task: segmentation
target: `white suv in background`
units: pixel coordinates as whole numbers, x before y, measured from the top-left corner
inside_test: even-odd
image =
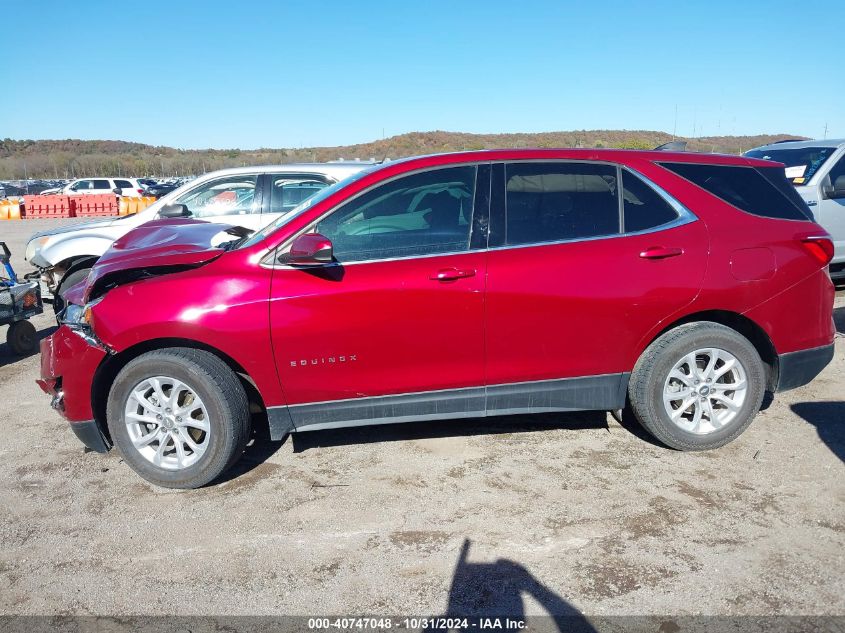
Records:
[[[179,187],[137,214],[60,227],[34,234],[26,246],[25,259],[38,268],[46,288],[54,297],[54,309],[58,314],[64,307],[63,293],[87,276],[92,265],[114,241],[139,225],[154,219],[170,217],[191,217],[211,222],[239,226],[254,231],[264,227],[320,190],[374,165],[370,162],[352,161],[320,164],[296,164],[273,166],[257,166],[227,169],[206,174]],[[69,187],[80,182],[106,180],[102,179],[82,179],[70,183]]]
[[[816,221],[832,236],[834,244],[834,256],[830,264],[830,276],[838,283],[845,281],[845,139],[832,140],[783,141],[748,151],[745,156],[775,161],[785,164],[786,176],[810,208]]]
[[[121,193],[119,195],[131,197],[140,197],[143,192],[143,188],[135,178],[83,178],[74,180],[63,187],[59,191],[55,192],[59,195],[87,195],[115,193],[114,189],[120,189]]]

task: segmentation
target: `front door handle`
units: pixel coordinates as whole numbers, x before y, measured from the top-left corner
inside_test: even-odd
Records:
[[[460,269],[452,267],[450,268],[441,269],[430,276],[430,280],[443,281],[452,281],[463,278],[475,276],[477,270],[471,269]]]
[[[684,251],[680,248],[654,247],[650,247],[640,252],[639,257],[646,259],[663,259],[682,255]]]

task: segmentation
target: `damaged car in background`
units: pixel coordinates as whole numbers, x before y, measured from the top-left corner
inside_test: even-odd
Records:
[[[54,296],[54,309],[57,314],[64,308],[66,291],[87,277],[94,262],[108,249],[112,242],[140,225],[157,218],[190,217],[220,224],[233,225],[256,230],[278,218],[321,189],[356,173],[372,164],[364,161],[343,162],[232,168],[209,173],[187,183],[159,199],[156,203],[136,214],[117,218],[107,218],[51,229],[34,234],[27,243],[25,259],[36,268],[46,291]]]

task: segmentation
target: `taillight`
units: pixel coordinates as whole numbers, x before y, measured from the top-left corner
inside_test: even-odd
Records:
[[[817,259],[821,265],[826,266],[832,259],[834,255],[834,246],[830,237],[826,235],[801,236],[801,243],[810,254]]]
[[[144,190],[142,189],[136,189],[137,193],[142,194],[143,194]]]

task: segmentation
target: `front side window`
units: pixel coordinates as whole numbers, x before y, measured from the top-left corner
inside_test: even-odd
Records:
[[[842,156],[838,161],[831,169],[828,175],[830,180],[830,184],[838,189],[845,188],[845,181],[841,180],[845,177],[845,156]],[[837,180],[840,183],[837,185]]]
[[[457,252],[468,250],[475,188],[476,166],[462,166],[432,170],[401,177],[371,190],[345,205],[317,224],[316,231],[328,237],[333,244],[335,258],[340,262],[348,262]]]
[[[186,205],[188,209],[194,217],[201,218],[259,213],[260,209],[255,204],[255,195],[257,176],[253,174],[233,176],[208,182],[180,196],[175,202]]]
[[[620,233],[620,219],[618,195],[617,169],[613,165],[569,162],[547,163],[510,163],[505,166],[506,198],[506,224],[505,245],[514,245],[562,241],[583,238],[616,235]]]
[[[308,176],[273,175],[270,199],[270,213],[286,213],[329,185],[325,182]]]
[[[71,186],[71,190],[76,191],[84,191],[90,189],[92,185],[92,181],[88,180],[83,180],[75,183]]]
[[[641,179],[624,168],[622,172],[623,194],[623,216],[624,232],[629,233],[647,230],[667,224],[677,219],[679,215],[675,209],[658,193]]]

